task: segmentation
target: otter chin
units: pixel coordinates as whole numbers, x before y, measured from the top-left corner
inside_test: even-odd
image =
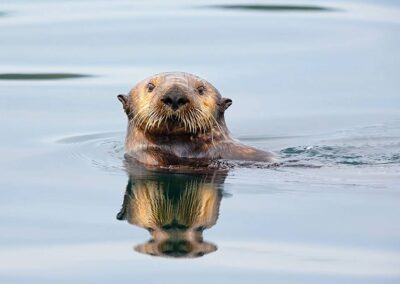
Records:
[[[181,72],[169,72],[155,75],[140,82],[126,95],[117,95],[128,118],[128,126],[125,147],[127,158],[131,158],[142,164],[159,167],[183,166],[196,167],[207,167],[217,160],[232,160],[264,162],[276,162],[275,156],[271,153],[248,146],[242,144],[231,136],[225,122],[224,113],[233,104],[231,99],[223,97],[215,87],[205,80],[192,74]]]

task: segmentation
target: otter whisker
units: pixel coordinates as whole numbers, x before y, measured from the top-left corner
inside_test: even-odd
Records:
[[[136,125],[140,128],[146,119],[146,113],[154,111],[149,108],[145,109],[140,109],[137,114],[134,118],[135,124]]]
[[[200,114],[198,110],[193,113],[193,120],[199,130],[200,133],[206,131],[206,126],[204,122],[204,118],[203,115]]]
[[[207,122],[207,115],[200,109],[196,109],[196,111],[195,116],[196,114],[195,122],[196,120],[199,127],[200,131],[202,130],[204,134],[209,127],[209,126]]]
[[[153,127],[155,122],[157,121],[158,116],[157,112],[153,110],[154,111],[151,111],[146,123],[145,128],[144,132],[145,131],[146,133],[147,129],[148,129]]]
[[[189,110],[188,113],[188,119],[190,122],[191,127],[193,125],[193,121],[192,118],[193,114],[192,110]],[[192,132],[192,130],[189,131]],[[193,126],[192,128],[194,128]],[[195,132],[194,130],[193,132]]]
[[[158,122],[161,118],[158,114],[157,112],[153,112],[150,117],[148,121],[151,123],[148,123],[148,127],[153,128],[154,128],[154,127]]]
[[[160,117],[159,117],[157,125],[157,128],[159,128],[162,122],[165,121],[165,116],[163,115]]]
[[[193,110],[189,110],[187,114],[187,119],[190,126],[190,132],[195,133],[196,133],[196,128],[197,128],[193,120]]]
[[[190,121],[188,113],[187,112],[183,119],[184,123],[185,123],[185,127],[190,133],[192,132],[192,128],[191,121]]]
[[[191,119],[192,122],[193,120],[193,125],[194,123],[196,129],[198,129],[201,133],[202,124],[201,126],[200,120],[197,114],[196,115],[196,110],[194,110],[190,113]]]
[[[190,117],[191,116],[187,115],[184,117],[185,125],[187,125],[187,127],[190,133],[191,131],[192,133],[192,123],[190,119]]]
[[[186,120],[182,116],[181,112],[178,112],[176,116],[177,116],[177,120],[183,123],[184,125],[184,126],[185,131],[187,127]]]
[[[220,133],[224,133],[224,131],[221,126],[219,122],[213,117],[212,118],[213,122],[213,126],[214,124],[218,129],[220,132]]]
[[[185,119],[188,125],[189,131],[191,133],[195,133],[195,128],[192,121],[189,112],[185,117]]]
[[[190,116],[189,118],[193,129],[193,133],[196,133],[200,131],[201,133],[201,124],[199,125],[196,120],[196,117],[194,111],[195,110],[191,111]]]

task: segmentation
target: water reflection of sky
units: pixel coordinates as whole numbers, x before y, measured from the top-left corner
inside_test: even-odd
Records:
[[[214,8],[209,5],[243,5],[243,1],[195,2],[188,4],[178,1],[34,1],[3,1],[0,11],[0,109],[1,153],[0,168],[0,280],[12,283],[149,281],[157,284],[161,279],[172,279],[176,282],[213,282],[217,279],[231,283],[291,283],[397,283],[399,278],[399,203],[398,188],[399,110],[399,7],[397,1],[307,1],[307,5],[335,9],[328,11],[247,10]],[[239,168],[231,170],[224,181],[217,223],[204,232],[204,240],[219,248],[203,257],[180,261],[136,253],[133,248],[153,238],[145,229],[115,220],[130,178],[123,169],[123,139],[126,121],[115,96],[130,89],[138,80],[165,70],[181,70],[198,74],[213,83],[225,95],[234,100],[227,114],[228,124],[234,135],[248,144],[278,152],[285,158],[323,164],[321,168],[289,168],[271,169]],[[292,1],[272,1],[261,5],[300,5]],[[94,76],[78,78],[57,78],[61,74]]]

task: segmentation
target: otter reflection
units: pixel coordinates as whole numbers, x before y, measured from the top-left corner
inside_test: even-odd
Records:
[[[218,217],[220,203],[222,196],[222,187],[227,173],[189,174],[181,174],[146,172],[146,174],[130,173],[121,211],[117,215],[117,219],[126,220],[131,224],[147,229],[152,237],[148,242],[135,247],[136,251],[154,256],[175,257],[198,257],[217,250],[217,246],[203,240],[203,231],[215,225]]]

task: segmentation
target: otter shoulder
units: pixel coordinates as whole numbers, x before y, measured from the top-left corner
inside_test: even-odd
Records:
[[[218,155],[221,159],[230,160],[248,161],[265,162],[278,162],[276,155],[271,152],[264,151],[253,147],[242,144],[236,141],[225,141],[218,144],[217,149]]]

